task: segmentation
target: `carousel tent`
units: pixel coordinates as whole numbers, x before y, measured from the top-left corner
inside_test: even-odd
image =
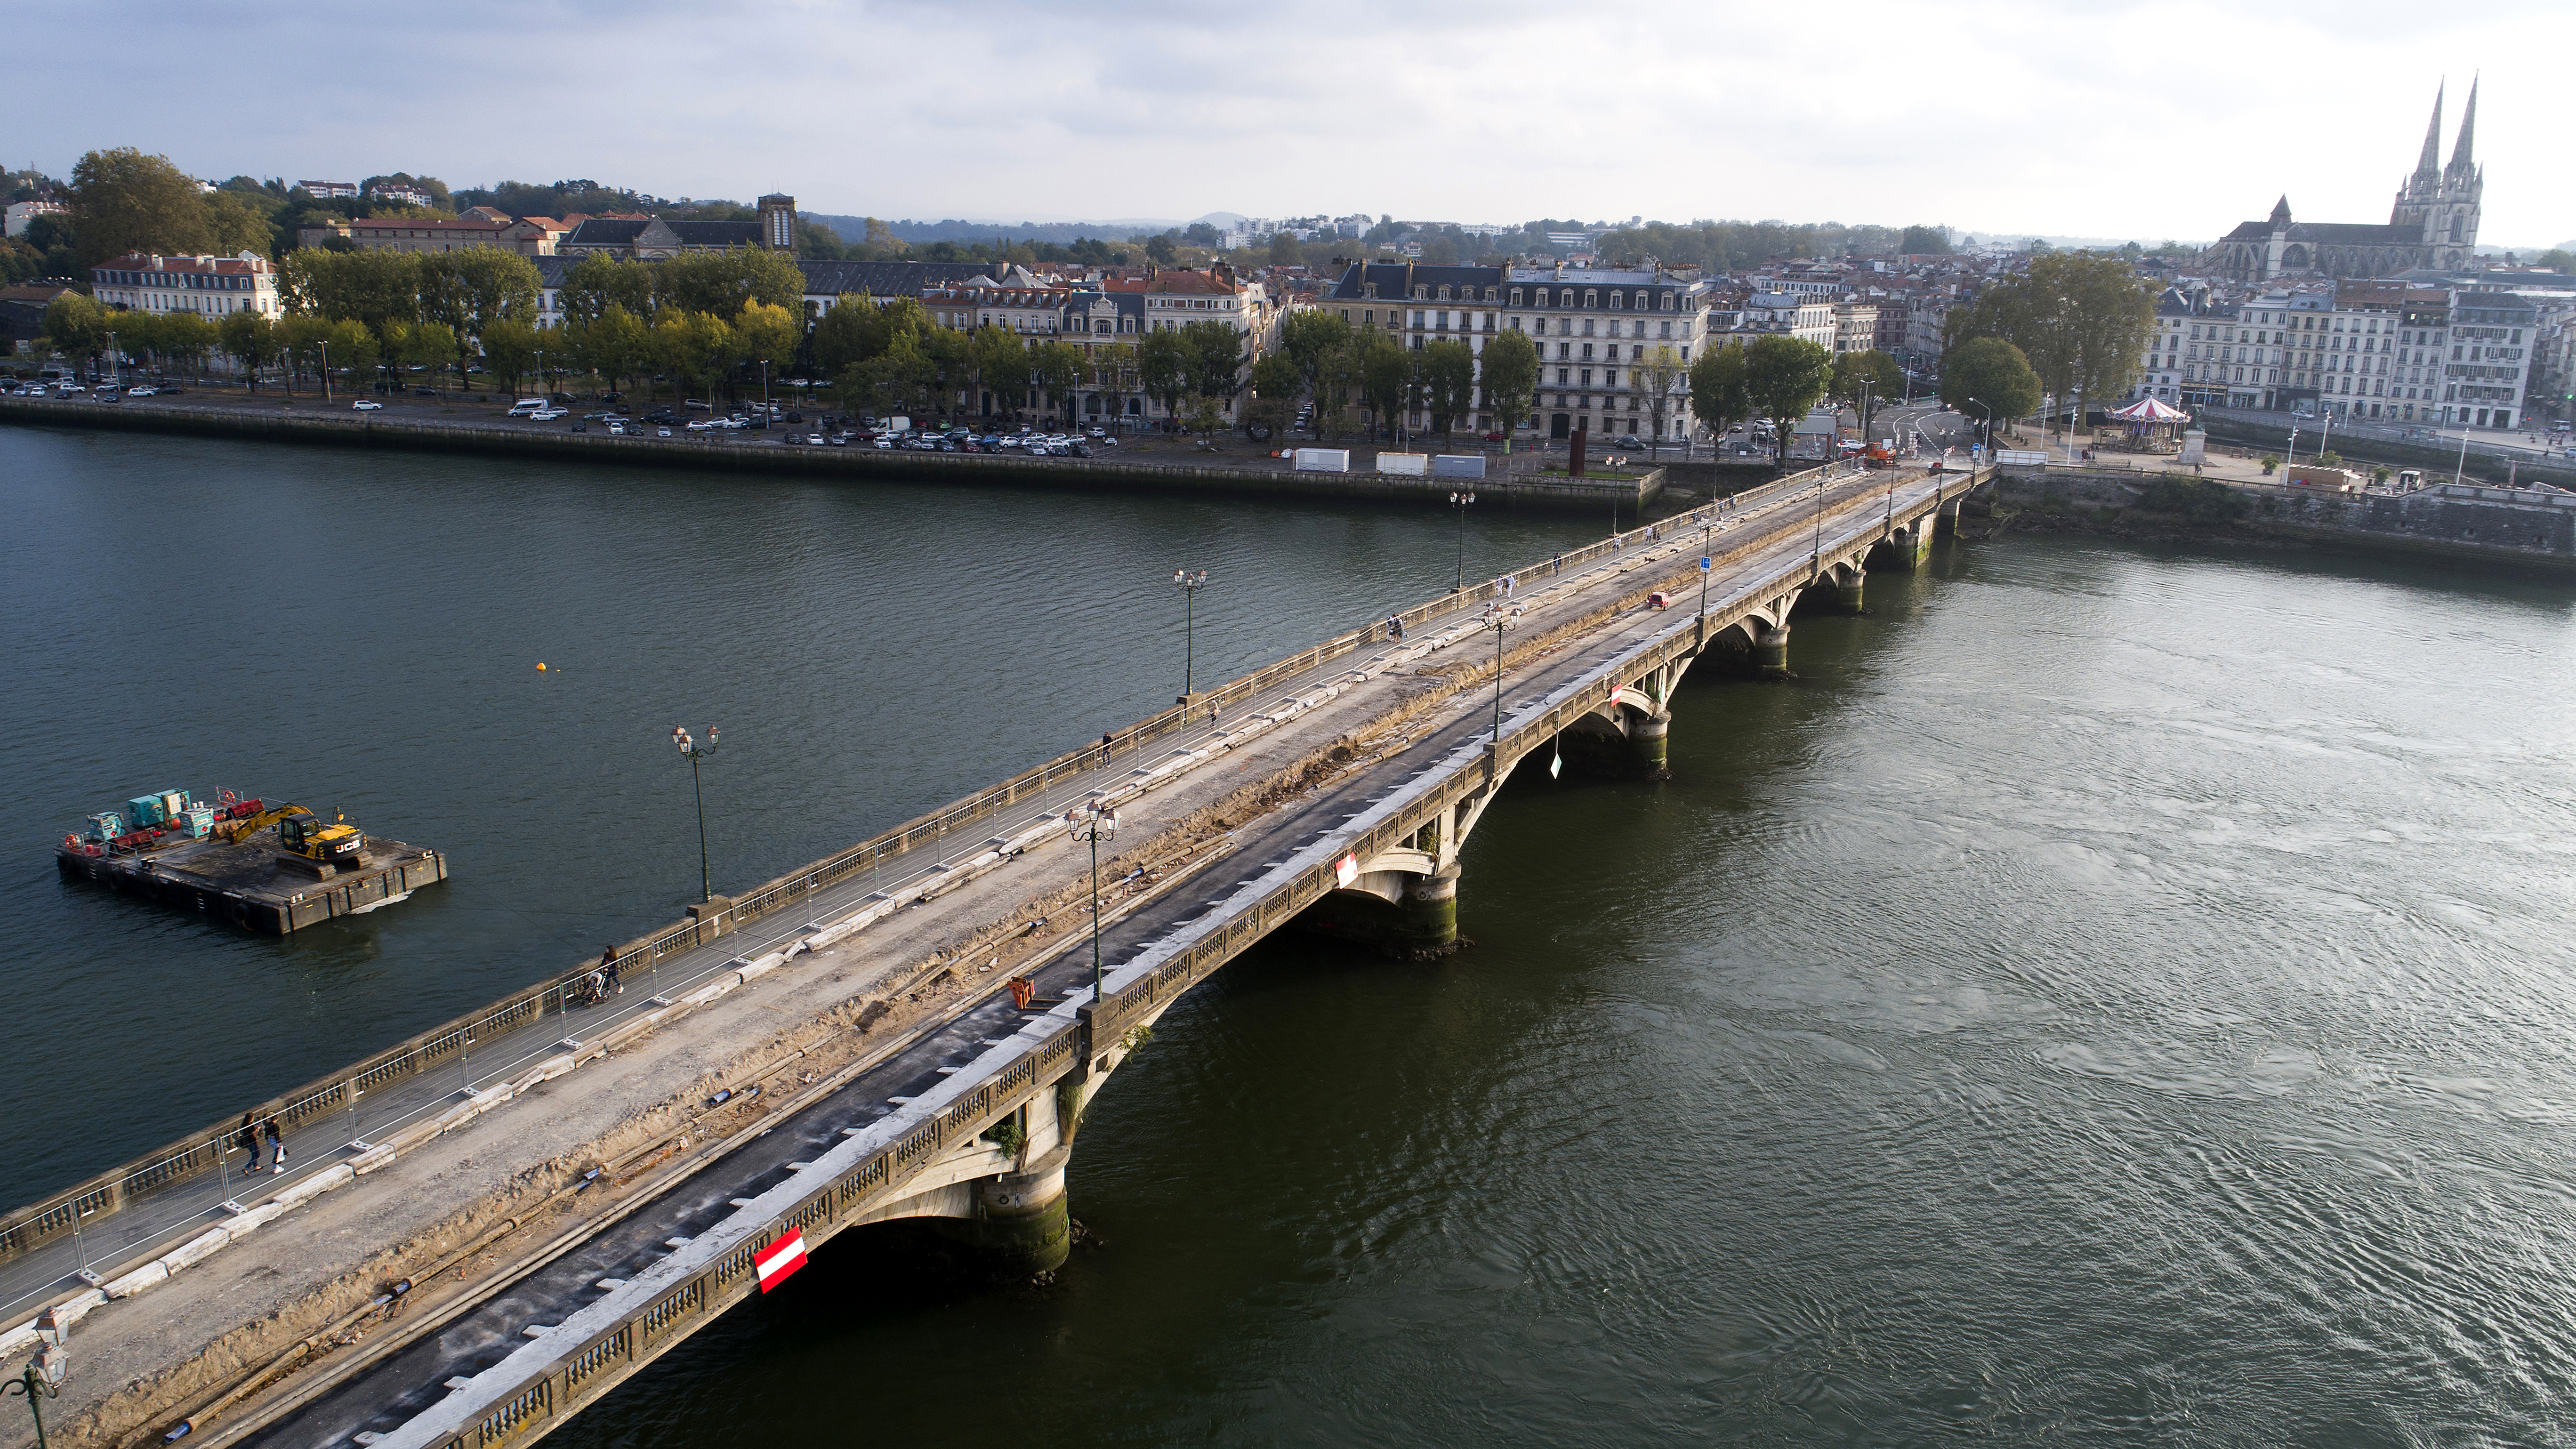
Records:
[[[2149,396],[2127,407],[2109,411],[2108,418],[2129,423],[2163,423],[2187,420],[2190,416],[2187,412],[2167,405]]]

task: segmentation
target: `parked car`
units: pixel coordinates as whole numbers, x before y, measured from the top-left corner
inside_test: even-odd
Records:
[[[712,412],[712,403],[696,399],[686,399],[683,404],[684,410],[692,409]]]
[[[1614,441],[1613,446],[1630,449],[1642,448],[1649,446],[1635,435],[1629,434],[1621,436]]]
[[[423,386],[413,389],[414,395],[434,398],[440,395],[435,388]]]
[[[374,411],[383,409],[383,404],[369,399],[362,399],[354,400],[351,406],[353,411]]]

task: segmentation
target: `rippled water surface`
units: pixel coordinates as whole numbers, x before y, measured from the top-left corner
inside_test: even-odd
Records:
[[[1677,704],[1670,783],[1520,777],[1469,842],[1460,911],[1472,950],[1408,967],[1278,937],[1182,1002],[1092,1111],[1073,1157],[1074,1212],[1097,1236],[1047,1291],[984,1287],[904,1224],[844,1235],[782,1292],[737,1311],[555,1437],[563,1445],[875,1443],[2567,1444],[2576,1376],[2576,1045],[2570,919],[2572,588],[2372,561],[2299,561],[2012,540],[1944,550],[1926,575],[1872,577],[1869,617],[1801,620],[1790,686],[1691,680]],[[1155,618],[1175,529],[1325,624],[1444,579],[1447,520],[925,490],[867,496],[662,476],[539,488],[448,463],[259,451],[247,487],[306,530],[290,549],[247,527],[226,538],[214,609],[156,582],[153,627],[111,604],[108,635],[181,681],[185,637],[251,641],[277,593],[354,553],[404,581],[328,649],[200,660],[232,703],[183,708],[184,730],[100,716],[136,673],[74,647],[92,617],[11,575],[13,618],[55,621],[40,640],[13,626],[16,814],[38,816],[11,908],[63,927],[33,984],[51,1020],[136,1020],[124,983],[208,992],[221,1009],[170,1014],[173,1056],[317,1013],[362,1036],[390,990],[346,983],[483,969],[508,908],[566,951],[616,910],[654,915],[675,898],[665,714],[753,719],[796,741],[756,813],[784,863],[995,773],[1006,691],[1063,737],[1147,708],[1165,685],[1116,673],[1099,621]],[[460,852],[454,896],[329,949],[203,941],[131,903],[62,892],[38,849],[60,813],[239,759],[245,778],[311,771]],[[464,855],[516,849],[501,823],[567,841],[566,884],[511,906]],[[99,563],[149,512],[63,504],[45,555]],[[0,458],[106,449],[147,499],[199,486],[150,478],[154,445],[0,434]],[[390,740],[280,742],[340,689]],[[434,667],[400,670],[372,631],[437,615],[451,579]],[[781,558],[758,579],[726,573],[728,511]],[[614,680],[546,696],[521,672],[549,654]],[[552,924],[574,883],[615,906]],[[1229,670],[1284,642],[1240,625]],[[407,468],[447,480],[436,499],[381,482]],[[8,1055],[61,1040],[21,1016]],[[1470,546],[1541,551],[1548,529]],[[1007,661],[942,646],[952,625]],[[399,760],[412,795],[365,783]]]

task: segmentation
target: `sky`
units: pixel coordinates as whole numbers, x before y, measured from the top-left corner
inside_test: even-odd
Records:
[[[794,194],[805,211],[918,219],[1062,220],[1361,212],[1460,222],[1725,218],[1947,225],[1980,233],[2208,240],[2287,196],[2302,220],[2379,223],[2418,153],[2437,84],[2448,78],[2444,160],[2473,71],[2483,68],[2476,152],[2489,170],[2482,241],[2540,248],[2576,237],[2576,209],[2552,123],[2575,23],[2561,0],[2494,0],[2430,19],[2418,3],[2112,5],[2068,0],[1847,0],[1828,9],[1696,0],[1571,7],[1558,0],[1309,0],[1294,6],[1042,5],[1020,0],[784,0],[743,8],[642,0],[445,0],[430,6],[127,2],[104,45],[98,11],[74,5],[12,7],[11,49],[57,60],[15,68],[5,160],[63,176],[88,149],[134,145],[201,175],[355,179],[402,170],[466,185],[585,177],[666,197]]]

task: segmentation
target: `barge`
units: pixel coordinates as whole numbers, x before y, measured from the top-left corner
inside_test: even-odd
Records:
[[[225,793],[217,805],[198,804],[185,791],[168,791],[129,800],[126,811],[92,815],[89,830],[67,834],[57,849],[57,864],[64,877],[91,881],[140,894],[177,909],[258,933],[287,936],[310,926],[399,903],[420,887],[447,879],[447,863],[437,850],[366,836],[344,822],[323,823],[312,812],[293,805],[270,807]]]

